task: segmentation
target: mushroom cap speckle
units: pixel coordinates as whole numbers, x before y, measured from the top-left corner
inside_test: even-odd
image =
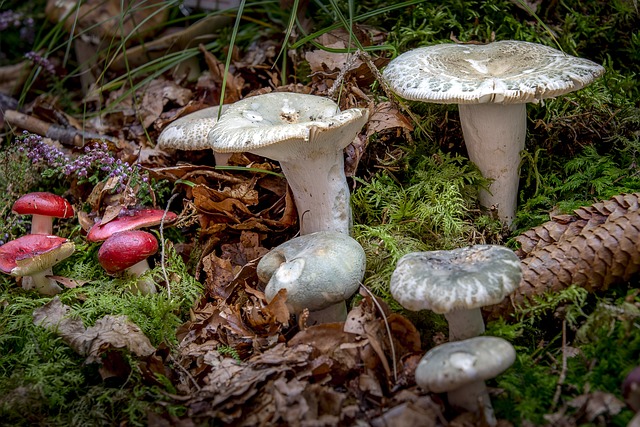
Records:
[[[33,192],[24,195],[17,200],[12,207],[12,211],[18,214],[27,215],[38,215],[62,218],[69,218],[74,216],[74,210],[72,205],[64,198],[55,194],[47,192]]]
[[[522,278],[522,271],[520,261],[516,254],[508,248],[496,245],[477,245],[458,249],[409,253],[400,259],[392,275],[390,285],[391,294],[402,306],[410,310],[428,309],[441,314],[450,312],[457,309],[468,309],[477,308],[498,303],[517,288]]]
[[[29,234],[8,242],[0,247],[0,271],[15,276],[29,276],[47,270],[72,254],[75,249],[75,244],[68,239],[52,235],[38,234]]]
[[[305,307],[312,311],[318,311],[345,300],[356,292],[364,275],[366,260],[364,251],[358,242],[346,234],[332,231],[322,231],[294,238],[274,248],[261,259],[257,267],[257,273],[260,280],[266,283],[265,296],[269,302],[282,288],[287,289],[287,304],[292,313],[300,313]]]
[[[351,143],[368,118],[368,113],[366,109],[355,108],[340,112],[337,104],[330,99],[313,95],[282,92],[273,92],[244,99],[231,105],[209,134],[209,142],[213,150],[221,153],[242,152],[252,152],[276,160],[285,160],[297,156],[304,158],[310,155],[309,152],[317,149],[324,152],[328,147],[314,147],[309,142],[314,139],[315,133],[332,132],[332,137],[322,139],[334,142],[337,150],[341,150]],[[288,144],[296,146],[298,150],[288,150],[281,147]]]
[[[382,74],[394,91],[406,99],[430,102],[463,104],[468,103],[502,103],[506,104],[536,102],[546,98],[555,97],[581,88],[589,84],[604,73],[603,67],[589,60],[572,56],[545,45],[522,41],[506,40],[483,45],[459,44],[441,44],[419,48],[403,53],[389,63]]]
[[[160,134],[157,141],[158,146],[162,148],[169,148],[183,150],[202,150],[211,148],[208,135],[218,120],[218,114],[226,111],[228,104],[221,107],[218,106],[205,108],[186,115],[174,121],[164,128]]]
[[[453,391],[470,383],[487,380],[495,377],[502,373],[514,363],[516,356],[515,350],[509,342],[499,337],[485,336],[479,336],[464,340],[446,343],[435,347],[428,351],[419,362],[415,372],[416,383],[426,391],[438,393]]]

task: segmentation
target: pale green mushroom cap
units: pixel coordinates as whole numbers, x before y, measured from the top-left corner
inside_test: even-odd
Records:
[[[409,253],[400,259],[391,278],[390,287],[392,296],[405,308],[416,311],[426,309],[442,314],[461,309],[472,309],[499,303],[519,286],[522,276],[520,260],[512,250],[498,245],[477,245],[458,249]]]
[[[494,103],[512,104],[534,102],[575,91],[589,84],[604,73],[604,68],[590,60],[569,55],[550,47],[531,42],[508,40],[483,45],[465,44],[441,44],[413,49],[398,56],[388,64],[383,73],[385,79],[396,93],[406,99],[447,104],[471,104]]]
[[[499,337],[485,336],[480,336],[460,341],[450,342],[434,347],[425,354],[417,366],[415,373],[416,384],[426,391],[437,393],[449,392],[463,387],[473,382],[484,381],[498,376],[514,363],[516,356],[515,348],[507,341]]]
[[[257,275],[266,284],[265,295],[270,302],[281,289],[287,289],[287,304],[292,312],[297,314],[307,307],[310,311],[319,311],[346,300],[358,290],[365,271],[366,261],[365,252],[357,241],[344,233],[329,231],[322,231],[294,238],[274,248],[261,259],[257,267]]]

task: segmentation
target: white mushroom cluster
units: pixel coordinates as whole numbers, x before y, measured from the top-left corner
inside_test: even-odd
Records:
[[[209,147],[217,154],[240,152],[250,152],[278,161],[293,193],[299,215],[301,234],[307,234],[319,231],[337,231],[349,234],[352,226],[352,218],[350,206],[350,194],[344,171],[344,148],[354,140],[368,119],[367,109],[354,108],[341,112],[337,104],[330,99],[318,96],[285,92],[274,92],[247,98],[228,106],[218,121],[214,116],[203,113],[194,113],[179,120],[165,129],[157,142],[162,146],[183,149],[201,149]]]
[[[349,236],[352,226],[349,189],[344,172],[344,148],[354,140],[368,119],[368,110],[357,108],[341,111],[331,99],[318,96],[285,92],[275,92],[247,98],[226,107],[218,120],[216,107],[205,109],[179,119],[163,130],[158,141],[159,146],[180,149],[197,149],[210,148],[218,155],[236,152],[250,152],[278,161],[292,191],[299,217],[301,236],[279,246],[263,257],[258,266],[258,277],[267,284],[265,293],[269,301],[282,289],[287,289],[287,304],[291,312],[298,314],[307,308],[311,313],[308,323],[344,321],[346,317],[346,301],[358,288],[365,271],[365,254],[361,246]]]

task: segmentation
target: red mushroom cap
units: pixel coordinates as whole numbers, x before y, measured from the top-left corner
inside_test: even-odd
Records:
[[[46,269],[51,267],[72,254],[75,248],[74,244],[68,239],[52,235],[34,234],[29,234],[8,242],[0,247],[0,271],[15,276],[26,276]]]
[[[109,273],[112,274],[122,271],[130,267],[156,253],[158,249],[158,244],[157,240],[153,234],[139,230],[132,230],[115,233],[103,243],[98,252],[98,259],[103,268]]]
[[[28,215],[38,215],[62,218],[69,218],[74,216],[74,211],[73,207],[67,200],[60,196],[47,192],[32,192],[21,197],[13,204],[12,211],[17,214]]]
[[[154,209],[138,209],[140,210],[129,211],[129,213],[119,216],[103,225],[99,222],[92,226],[87,235],[87,241],[96,242],[106,240],[115,233],[153,226],[160,224],[164,214],[164,210]],[[165,219],[165,223],[173,222],[178,216],[172,212],[167,212]]]

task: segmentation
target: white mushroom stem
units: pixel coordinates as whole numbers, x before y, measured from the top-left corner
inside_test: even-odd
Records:
[[[53,218],[50,216],[46,216],[42,215],[34,214],[31,221],[31,234],[42,234],[51,235],[53,231]]]
[[[156,287],[154,281],[150,277],[144,278],[139,277],[150,270],[149,262],[145,259],[137,263],[130,267],[125,270],[126,273],[135,277],[139,278],[136,285],[137,291],[144,295],[153,294],[157,293]],[[135,287],[132,291],[136,291]]]
[[[56,282],[56,281],[47,276],[53,275],[52,269],[50,268],[43,271],[28,276],[24,276],[22,280],[22,285],[23,289],[31,289],[35,288],[39,293],[52,296],[60,293],[62,289]]]
[[[444,314],[449,326],[449,341],[459,341],[478,336],[484,333],[485,329],[485,326],[480,307],[470,309],[458,309]]]
[[[350,205],[350,194],[344,171],[344,161],[342,149],[331,152],[325,152],[320,155],[312,152],[308,158],[289,161],[280,160],[280,164],[288,183],[292,190],[299,217],[301,235],[305,235],[320,231],[336,231],[349,235],[352,227],[352,217]]]
[[[317,324],[340,322],[346,321],[348,312],[347,313],[346,301],[342,301],[322,310],[310,312],[306,322],[307,325],[310,326]]]
[[[526,104],[459,104],[460,119],[465,141],[470,159],[477,165],[484,177],[493,180],[488,191],[480,190],[480,203],[487,208],[496,207],[499,219],[510,226],[514,220],[518,193],[520,154],[524,148],[526,136]]]
[[[218,166],[228,166],[228,162],[231,157],[234,153],[222,153],[214,151],[215,165]]]
[[[495,426],[497,422],[486,386],[484,381],[476,381],[454,390],[447,393],[449,404],[455,408],[475,413],[481,413],[488,426]]]

